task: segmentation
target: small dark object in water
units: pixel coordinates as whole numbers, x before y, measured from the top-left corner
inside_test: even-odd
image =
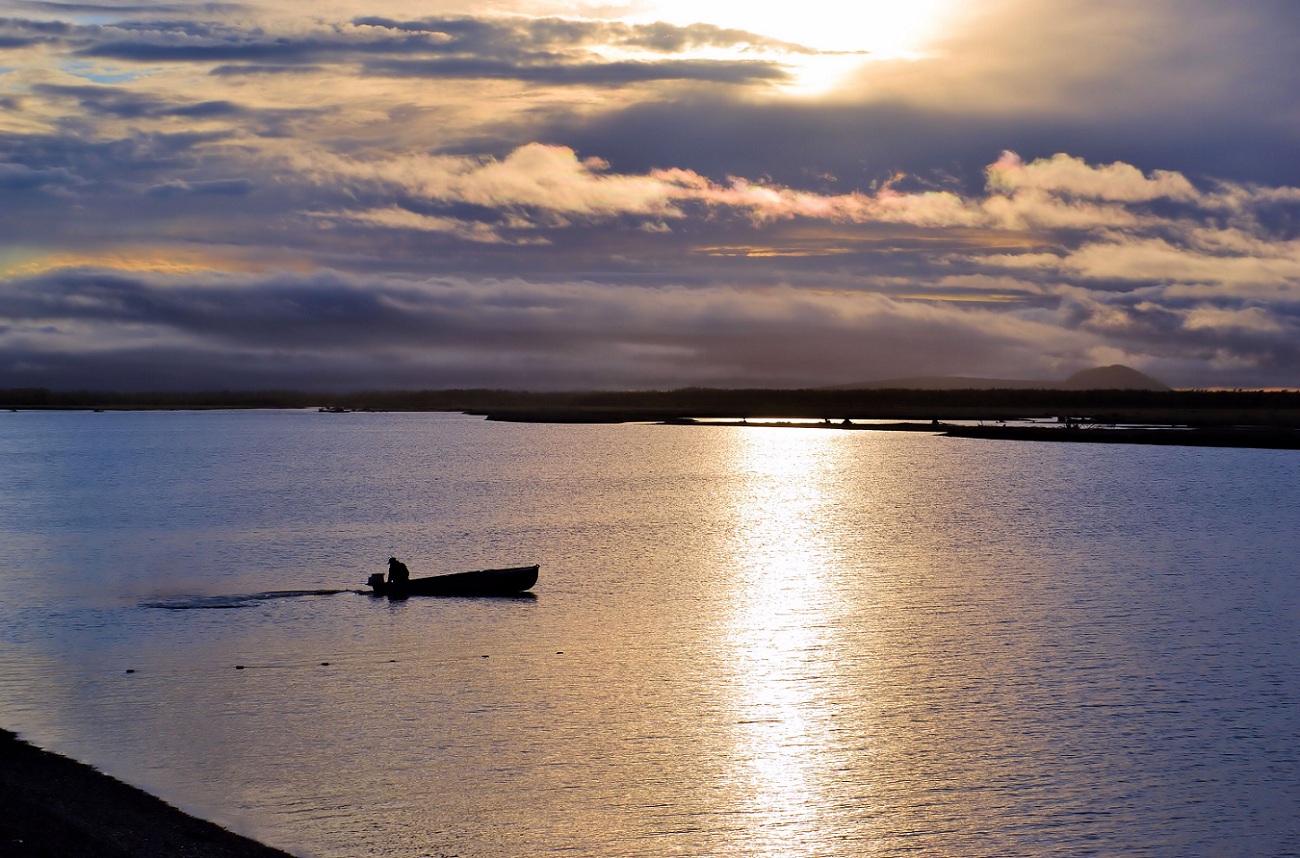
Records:
[[[385,580],[381,573],[372,574],[367,582],[372,589],[372,595],[401,599],[410,596],[517,596],[535,585],[538,578],[539,565],[491,569],[412,579],[397,584]]]
[[[125,673],[129,674],[133,674],[136,672],[135,669],[126,669]]]
[[[237,670],[244,670],[246,666],[242,665],[236,665],[235,668]]]

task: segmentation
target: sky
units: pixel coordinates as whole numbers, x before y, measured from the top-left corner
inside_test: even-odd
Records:
[[[1124,363],[1175,387],[1300,387],[1300,5],[1291,0],[865,0],[759,4],[729,0],[499,0],[203,2],[0,0],[0,388],[135,390],[310,389],[810,387],[928,375],[1057,379],[1090,367]]]

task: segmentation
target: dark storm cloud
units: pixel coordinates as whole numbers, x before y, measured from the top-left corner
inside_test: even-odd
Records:
[[[35,21],[23,19],[5,17],[0,19],[0,31],[7,34],[24,33],[32,34],[32,38],[39,37],[51,37],[63,36],[73,32],[74,27],[68,23],[56,21]],[[10,34],[9,38],[20,38]]]
[[[245,6],[233,3],[151,4],[138,5],[105,3],[101,4],[81,3],[40,2],[40,0],[17,0],[11,4],[18,8],[54,14],[76,15],[81,14],[99,15],[172,14],[226,14],[243,10]]]
[[[156,118],[160,117],[211,118],[215,117],[230,118],[247,116],[248,112],[238,105],[224,100],[183,103],[133,91],[127,88],[101,85],[94,86],[38,85],[31,89],[35,93],[53,98],[65,98],[75,100],[81,110],[91,113],[126,119]]]
[[[146,194],[156,197],[193,196],[242,196],[251,193],[254,188],[254,183],[248,180],[238,179],[214,180],[190,182],[175,180],[149,188]]]
[[[173,108],[164,115],[201,119],[214,118],[218,117],[225,118],[246,116],[248,112],[241,106],[225,100],[214,100],[189,104]]]
[[[95,355],[90,377],[116,378],[116,388],[221,387],[238,366],[241,383],[262,386],[462,386],[472,384],[536,387],[733,383],[788,384],[822,376],[831,368],[852,373],[873,365],[901,369],[889,355],[912,337],[944,337],[951,353],[978,353],[992,347],[1017,348],[975,320],[923,307],[910,310],[867,297],[868,308],[886,311],[875,323],[843,316],[847,306],[804,301],[793,320],[782,310],[788,292],[750,297],[734,290],[616,289],[590,282],[540,283],[513,281],[477,283],[450,279],[419,281],[320,274],[304,277],[230,278],[188,283],[91,271],[65,272],[18,282],[0,298],[0,314],[11,321],[0,354],[0,386],[66,386],[82,352]],[[40,341],[64,340],[57,349],[23,348],[26,333],[40,329]]]
[[[457,78],[515,80],[544,85],[572,85],[617,86],[650,81],[694,80],[716,83],[745,84],[786,80],[790,76],[779,64],[759,61],[729,61],[687,60],[649,62],[590,62],[551,64],[514,64],[489,60],[464,58],[435,60],[390,60],[369,62],[363,65],[365,73],[392,77]]]
[[[63,40],[73,29],[70,25],[59,22],[41,22],[10,18],[0,18],[0,51],[14,51],[44,44],[55,44]]]
[[[447,56],[419,59],[374,59],[362,64],[366,73],[400,77],[507,79],[546,85],[579,85],[616,86],[656,80],[691,80],[739,84],[785,80],[789,75],[777,62],[757,60],[698,60],[608,61],[575,49],[596,45],[619,45],[646,48],[666,54],[703,46],[761,45],[807,51],[740,31],[707,26],[677,27],[666,25],[641,26],[548,19],[537,21],[489,21],[469,19],[435,19],[402,22],[373,16],[353,20],[355,25],[446,38],[445,42],[427,44],[426,51]]]
[[[16,136],[0,134],[0,163],[7,163],[11,169],[24,169],[73,175],[81,182],[88,183],[87,194],[134,181],[153,182],[158,175],[195,166],[200,147],[226,138],[228,131],[206,133],[182,131],[174,133],[143,133],[125,137],[98,140],[82,139],[73,134]],[[92,204],[96,201],[92,196],[85,201]]]
[[[308,65],[242,64],[240,65],[222,65],[214,67],[208,74],[219,77],[228,77],[262,75],[308,75],[317,73],[322,71],[325,67],[317,65]]]
[[[39,41],[34,38],[27,38],[9,35],[0,35],[0,50],[27,47]]]
[[[214,38],[208,33],[185,32],[178,28],[170,42],[124,38],[91,45],[75,52],[79,56],[121,60],[139,63],[206,63],[239,61],[262,62],[271,61],[281,64],[296,62],[315,62],[327,59],[344,60],[346,53],[363,53],[365,49],[329,40],[315,39],[291,40],[287,38],[264,40],[237,35],[229,39]],[[395,46],[387,45],[384,52],[393,51]]]
[[[250,108],[228,99],[185,100],[185,93],[167,95],[142,92],[125,85],[96,84],[74,85],[37,84],[30,88],[30,98],[63,108],[57,120],[58,133],[19,135],[0,131],[0,159],[39,168],[62,166],[89,179],[113,180],[128,179],[155,169],[170,169],[192,162],[202,147],[252,133],[271,138],[283,136],[294,123],[318,114],[321,108]],[[135,129],[114,129],[115,136],[103,130],[103,121],[110,119],[131,123]],[[206,121],[205,130],[190,129],[185,122]]]
[[[630,25],[559,20],[444,18],[404,22],[380,17],[367,17],[307,34],[281,35],[208,22],[158,19],[79,27],[24,21],[0,22],[0,29],[17,47],[42,39],[64,41],[76,56],[146,64],[167,63],[219,64],[218,75],[239,74],[241,64],[260,74],[328,63],[360,63],[367,73],[404,77],[510,79],[554,86],[571,85],[615,86],[650,81],[692,80],[741,84],[781,81],[789,76],[777,61],[759,59],[727,60],[608,60],[591,51],[606,46],[637,48],[665,55],[703,47],[749,47],[788,53],[811,53],[808,49],[737,30],[712,26]]]
[[[1248,377],[1283,384],[1295,359],[1300,307],[1293,303],[1270,308],[1245,300],[1212,308],[1195,301],[1160,309],[1158,290],[1144,289],[1104,296],[1067,288],[1053,301],[999,307],[891,299],[867,293],[737,288],[720,284],[693,288],[537,279],[406,278],[380,274],[140,275],[83,269],[17,279],[0,294],[0,317],[9,321],[0,344],[0,386],[68,386],[80,361],[93,354],[93,371],[125,388],[193,387],[250,386],[349,387],[406,386],[608,387],[753,384],[786,386],[949,371],[952,366],[1020,368],[1010,376],[1051,377],[1086,366],[1090,348],[1146,355],[1147,367],[1175,377],[1196,361],[1232,361],[1247,369],[1224,369],[1214,379],[1228,384]],[[145,372],[151,362],[167,362],[165,374]],[[931,344],[921,356],[912,347],[916,341]]]
[[[0,188],[9,191],[27,190],[45,188],[62,188],[79,184],[82,180],[70,171],[61,167],[46,169],[35,169],[21,164],[0,163]]]
[[[724,28],[708,24],[681,26],[664,23],[632,24],[552,18],[534,19],[502,19],[440,18],[406,21],[374,16],[354,18],[352,24],[411,33],[433,34],[446,37],[446,49],[493,55],[563,51],[579,45],[612,45],[644,48],[663,53],[677,53],[701,47],[737,47],[773,49],[786,53],[812,54],[817,52],[807,47],[734,28]]]
[[[248,289],[249,282],[225,278],[186,284],[182,287],[110,272],[74,271],[30,280],[0,296],[0,311],[7,319],[119,326],[147,326],[163,332],[171,331],[231,346],[304,347],[331,341],[343,346],[373,343],[380,330],[390,337],[412,336],[413,323],[394,307],[387,305],[381,292],[358,288],[354,282],[326,274],[300,282],[288,277],[267,279]]]

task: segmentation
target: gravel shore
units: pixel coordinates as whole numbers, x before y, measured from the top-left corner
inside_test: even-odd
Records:
[[[157,798],[75,761],[35,748],[5,730],[0,731],[0,854],[8,858],[199,858],[292,858],[288,853],[268,847],[206,821],[188,815]]]

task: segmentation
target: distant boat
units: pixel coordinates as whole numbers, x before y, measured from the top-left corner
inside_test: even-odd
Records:
[[[372,595],[393,598],[404,598],[408,596],[507,596],[520,594],[534,586],[538,579],[539,565],[482,570],[412,579],[400,584],[389,584],[382,573],[374,573],[367,581]]]

